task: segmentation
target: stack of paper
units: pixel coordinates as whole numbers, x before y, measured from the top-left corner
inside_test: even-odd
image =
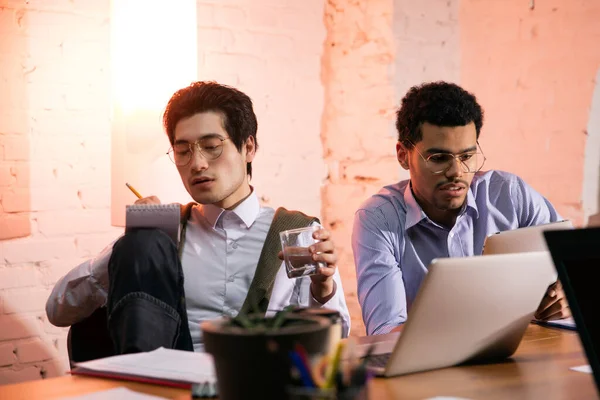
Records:
[[[124,387],[118,387],[120,388],[115,388],[91,393],[83,395],[76,396],[63,398],[63,400],[103,400],[107,399],[116,400],[166,400],[166,398],[136,392],[128,389]]]
[[[80,363],[72,370],[72,374],[86,375],[162,384],[176,387],[191,388],[192,384],[198,384],[207,389],[205,395],[216,395],[216,378],[213,359],[210,354],[160,348],[150,352],[121,355]]]

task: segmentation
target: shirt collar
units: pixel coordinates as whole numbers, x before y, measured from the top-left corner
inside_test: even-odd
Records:
[[[258,198],[253,188],[251,194],[236,207],[232,210],[226,210],[212,204],[206,204],[201,207],[201,212],[210,225],[215,228],[219,219],[224,213],[229,212],[234,213],[245,224],[247,228],[250,228],[258,216],[260,211],[260,206]]]
[[[410,182],[409,183],[404,190],[404,199],[407,209],[406,214],[405,231],[414,226],[427,217],[423,210],[417,202],[413,195]],[[464,206],[460,214],[463,214],[467,208],[473,209],[477,219],[479,215],[477,206],[471,187],[468,188],[466,206]]]

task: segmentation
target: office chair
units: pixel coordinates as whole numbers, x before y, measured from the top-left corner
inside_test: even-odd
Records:
[[[70,364],[73,369],[74,363],[87,361],[112,356],[116,354],[107,329],[107,311],[105,307],[102,307],[93,312],[89,317],[71,326],[68,333],[67,342],[67,346]]]

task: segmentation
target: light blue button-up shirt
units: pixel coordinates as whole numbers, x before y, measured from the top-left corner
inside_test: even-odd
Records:
[[[191,337],[196,351],[203,351],[204,347],[200,325],[202,321],[221,317],[225,315],[236,315],[242,307],[254,276],[261,251],[275,214],[275,210],[269,207],[261,207],[257,196],[254,192],[232,210],[224,210],[214,205],[194,206],[188,225],[182,259],[187,312]],[[283,261],[274,281],[267,312],[269,315],[290,305],[331,308],[341,312],[343,337],[347,337],[350,327],[350,316],[346,303],[340,274],[337,268],[333,277],[337,287],[336,292],[325,304],[321,304],[311,295],[310,288],[311,279],[307,276],[290,280],[287,275]]]
[[[415,200],[408,180],[384,187],[380,192],[367,200],[355,214],[352,242],[358,282],[358,296],[368,334],[385,334],[406,321],[408,312],[427,271],[427,267],[433,259],[444,257],[462,257],[482,254],[485,238],[492,233],[557,221],[561,219],[551,203],[516,175],[500,171],[487,171],[476,174],[467,193],[467,200],[453,227],[449,229],[430,220]]]

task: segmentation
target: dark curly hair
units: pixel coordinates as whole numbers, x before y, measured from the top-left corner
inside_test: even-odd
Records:
[[[197,81],[174,93],[167,105],[163,115],[163,124],[172,146],[175,139],[175,128],[178,122],[199,113],[211,111],[222,113],[224,128],[240,153],[243,146],[250,135],[254,138],[256,150],[258,148],[257,135],[257,120],[250,97],[237,89],[211,81]],[[247,172],[250,177],[252,173],[251,163],[247,163]]]
[[[439,81],[412,87],[402,99],[402,103],[396,114],[396,126],[398,133],[398,139],[406,148],[412,148],[414,144],[422,140],[421,125],[426,122],[437,126],[448,127],[463,126],[474,122],[478,139],[483,123],[483,112],[474,95],[466,91],[456,84]]]

